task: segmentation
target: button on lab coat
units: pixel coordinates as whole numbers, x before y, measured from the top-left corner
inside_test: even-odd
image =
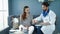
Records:
[[[54,30],[55,32],[55,27],[56,15],[52,10],[49,10],[49,12],[47,16],[45,18],[41,12],[41,15],[40,16],[34,19],[35,20],[39,20],[37,21],[43,20],[44,24],[45,23],[47,22],[51,24],[50,25],[44,26],[42,26],[41,31],[45,34],[53,34]]]

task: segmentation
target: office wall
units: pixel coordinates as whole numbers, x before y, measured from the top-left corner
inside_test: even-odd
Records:
[[[60,0],[55,0],[55,1],[51,3],[50,9],[54,11],[55,12],[57,17],[56,25],[56,29],[59,33],[60,31],[60,7],[59,9],[60,5]]]
[[[30,10],[31,14],[35,15],[36,15],[40,14],[41,10],[41,3],[40,3],[36,0],[13,0],[11,1],[12,0],[9,1],[11,5],[9,5],[11,9],[10,8],[11,12],[10,10],[10,15],[18,15],[22,13],[23,11],[23,7],[25,6],[29,6],[30,8]],[[11,6],[12,6],[12,7],[11,8]],[[35,14],[35,13],[36,13],[37,14]]]
[[[9,15],[17,15],[22,14],[23,11],[23,7],[26,5],[30,7],[30,11],[32,15],[38,15],[42,12],[41,3],[37,1],[39,0],[9,0]],[[59,9],[60,5],[60,0],[54,0],[54,1],[50,3],[50,7],[49,8],[55,12],[57,16],[56,27],[57,29],[56,30],[60,32],[60,7]]]

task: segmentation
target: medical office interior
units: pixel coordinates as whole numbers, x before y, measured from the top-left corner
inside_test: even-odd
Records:
[[[15,34],[14,32],[19,30],[13,30],[11,31],[12,28],[11,18],[13,15],[14,17],[19,18],[19,15],[22,14],[23,11],[23,8],[24,6],[29,6],[30,7],[30,12],[33,15],[33,18],[35,18],[40,15],[42,11],[42,7],[41,7],[42,2],[46,1],[49,2],[50,6],[49,6],[49,9],[53,10],[55,12],[57,17],[56,17],[56,22],[55,25],[56,25],[56,28],[53,34],[60,34],[60,0],[0,0],[0,34]],[[17,34],[17,33],[16,34]]]

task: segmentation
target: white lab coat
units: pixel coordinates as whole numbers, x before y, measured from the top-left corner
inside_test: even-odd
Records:
[[[54,30],[55,32],[55,27],[56,15],[52,10],[49,10],[49,12],[47,16],[45,18],[42,14],[38,17],[34,19],[40,21],[42,19],[45,24],[47,22],[50,23],[50,25],[44,26],[42,26],[41,31],[45,34],[53,34]]]

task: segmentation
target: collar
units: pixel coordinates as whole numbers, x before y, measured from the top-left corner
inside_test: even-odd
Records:
[[[48,14],[49,12],[49,8],[47,11],[43,10],[43,15],[45,18]]]

